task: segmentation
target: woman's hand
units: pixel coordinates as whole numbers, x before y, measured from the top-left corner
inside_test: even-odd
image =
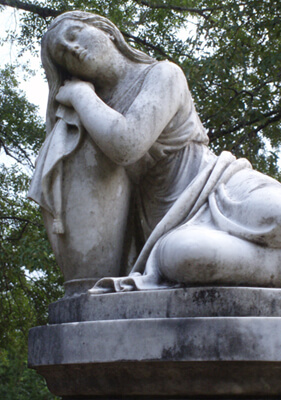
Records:
[[[76,78],[71,79],[73,80],[68,80],[64,82],[63,86],[61,86],[57,95],[56,94],[56,99],[59,103],[69,107],[73,107],[73,99],[78,97],[83,93],[83,89],[87,88],[87,91],[91,87],[91,90],[95,91],[95,89],[92,83],[88,82],[82,81]]]

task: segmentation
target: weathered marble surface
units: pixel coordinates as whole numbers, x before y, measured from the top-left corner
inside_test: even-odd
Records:
[[[254,396],[255,400],[259,396],[280,396],[281,392],[281,302],[279,289],[244,288],[205,288],[201,287],[151,291],[72,296],[50,305],[50,325],[31,329],[29,337],[29,366],[45,377],[52,393],[74,399],[98,398],[104,396],[115,396],[120,399],[124,396],[144,396],[147,400],[161,395],[165,399],[174,396],[190,397],[203,396]]]
[[[42,59],[50,89],[47,116],[47,136],[38,159],[29,194],[42,208],[46,229],[57,260],[65,278],[66,297],[50,306],[50,325],[31,329],[29,337],[29,365],[45,377],[51,391],[67,400],[130,396],[162,397],[187,396],[281,396],[281,315],[280,292],[281,280],[281,184],[253,170],[247,159],[238,160],[227,151],[217,157],[207,148],[208,138],[195,109],[184,74],[179,67],[167,61],[159,62],[127,45],[117,28],[107,19],[91,14],[76,11],[59,16],[51,23],[42,43]]]
[[[244,399],[251,395],[255,399],[278,397],[281,393],[281,304],[280,289],[250,288],[232,288],[204,287],[94,295],[84,294],[78,296],[66,297],[50,306],[49,326],[31,329],[29,340],[29,366],[45,377],[50,390],[64,399],[97,399],[102,397],[119,399],[129,396],[132,400],[138,396],[151,400],[160,396],[164,399],[177,398],[188,399],[217,398],[224,395],[227,400],[239,395]]]
[[[246,159],[237,160],[227,151],[217,157],[207,148],[208,138],[195,109],[185,76],[179,67],[167,61],[159,62],[127,45],[117,28],[108,20],[93,14],[75,11],[61,15],[51,24],[42,42],[42,59],[50,89],[47,116],[47,137],[39,156],[29,195],[41,205],[48,234],[58,262],[66,281],[67,294],[71,295],[88,289],[98,280],[91,293],[98,293],[175,287],[178,283],[188,285],[281,287],[281,185],[276,181],[253,170]]]
[[[37,364],[39,360],[42,365],[55,364],[69,364],[132,361],[210,361],[281,361],[281,338],[280,331],[281,317],[223,317],[197,318],[163,318],[153,319],[94,321],[52,325],[35,328],[30,332],[30,347],[32,355],[29,360],[30,367]]]
[[[66,297],[54,303],[49,306],[49,323],[54,324],[74,322],[101,321],[118,319],[144,319],[167,318],[208,317],[277,317],[281,316],[281,289],[258,288],[204,287],[186,288],[148,291],[144,293],[140,291],[120,293],[111,293],[104,295],[93,295],[83,294],[79,296]]]
[[[81,368],[75,365],[48,367],[44,369],[47,378],[54,367],[55,379],[51,387],[54,392],[62,393],[62,385],[66,377],[70,382],[70,386],[63,391],[65,395],[62,400],[80,400],[84,399],[77,395],[67,397],[70,392],[77,393],[75,382],[80,381],[83,388],[91,387],[83,392],[89,394],[84,396],[85,400],[111,400],[127,399],[126,393],[132,393],[127,400],[135,400],[139,393],[144,394],[139,400],[171,400],[199,400],[212,399],[235,400],[239,397],[244,400],[267,400],[280,398],[280,368],[276,363],[264,362],[263,364],[252,362],[243,363],[234,361],[220,363],[212,362],[168,362],[164,365],[156,361],[151,362],[131,363],[122,362],[118,365],[114,363],[108,365],[98,364],[94,366],[90,365]],[[178,382],[179,386],[178,395],[174,396],[171,388],[172,382]],[[118,397],[116,393],[117,381],[123,389],[123,393]],[[141,385],[140,379],[145,376],[148,380]],[[187,385],[190,389],[190,394],[184,395]],[[244,383],[240,383],[242,375],[245,379]],[[162,396],[164,392],[168,393],[166,397]],[[152,393],[146,397],[145,393]]]

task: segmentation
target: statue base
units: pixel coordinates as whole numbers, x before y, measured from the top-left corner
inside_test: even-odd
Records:
[[[50,391],[66,400],[135,397],[150,399],[159,397],[163,399],[205,398],[222,396],[226,398],[254,396],[254,399],[281,396],[281,304],[280,299],[281,289],[241,288],[187,288],[160,291],[119,293],[95,295],[84,294],[63,299],[50,306],[50,325],[31,329],[29,337],[29,366],[45,377]]]

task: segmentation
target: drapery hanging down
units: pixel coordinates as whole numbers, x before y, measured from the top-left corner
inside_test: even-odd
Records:
[[[208,206],[218,225],[224,222],[225,216],[219,210],[217,203],[217,197],[220,202],[226,201],[227,197],[223,190],[225,183],[236,173],[244,169],[252,169],[250,162],[245,159],[236,159],[230,152],[224,152],[218,157],[213,159],[193,180],[184,190],[164,217],[160,221],[152,232],[145,244],[129,276],[122,278],[104,278],[100,280],[90,292],[91,294],[110,291],[115,291],[164,289],[170,287],[175,287],[175,283],[164,281],[159,278],[157,265],[157,261],[154,256],[156,251],[158,242],[168,233],[180,226],[187,224],[192,224],[192,219],[200,212],[202,208]],[[230,230],[238,237],[253,239],[253,236],[262,232],[252,231],[232,222],[229,225]],[[235,233],[233,231],[233,226],[237,227]]]
[[[175,285],[159,278],[156,253],[157,247],[163,238],[174,230],[196,225],[205,227],[200,220],[200,215],[206,212],[212,221],[212,229],[216,229],[257,244],[275,248],[281,248],[281,238],[277,219],[268,218],[258,222],[255,216],[245,223],[243,216],[247,210],[247,197],[260,188],[278,185],[278,192],[281,184],[272,179],[252,170],[251,164],[245,159],[238,160],[228,152],[223,152],[218,158],[206,146],[208,140],[206,132],[199,119],[188,91],[186,106],[188,113],[179,125],[169,124],[142,158],[133,164],[124,168],[135,185],[138,205],[137,211],[145,243],[129,276],[101,279],[91,291],[93,293],[108,291],[143,290],[170,287]],[[87,135],[75,110],[60,105],[56,113],[57,121],[52,131],[45,141],[38,158],[36,169],[28,195],[50,213],[54,217],[53,232],[57,234],[64,234],[63,217],[63,160],[70,156],[74,156],[83,136]],[[108,101],[108,105],[125,116],[146,81],[146,77],[155,65],[150,65],[140,75],[125,93],[119,93]],[[234,176],[238,177],[241,170],[243,175],[234,191],[228,183]]]
[[[38,157],[36,161],[36,167],[34,175],[32,179],[28,194],[29,198],[35,201],[52,215],[54,219],[53,226],[53,233],[58,234],[63,234],[65,230],[62,217],[62,192],[63,170],[63,160],[71,155],[77,148],[83,136],[84,129],[78,116],[74,109],[60,105],[56,113],[57,120],[53,129],[46,139],[41,149]]]

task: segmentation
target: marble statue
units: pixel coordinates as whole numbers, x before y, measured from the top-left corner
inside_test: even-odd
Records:
[[[144,290],[196,285],[281,287],[281,185],[277,181],[254,170],[246,159],[237,159],[227,151],[216,157],[208,147],[208,137],[195,109],[185,76],[179,66],[167,61],[159,62],[128,45],[115,25],[104,17],[84,12],[75,11],[62,14],[53,21],[43,39],[42,46],[42,60],[49,85],[49,97],[47,113],[47,136],[38,158],[29,196],[41,206],[48,235],[58,263],[68,284],[82,284],[82,290],[90,289],[93,294],[114,291]]]

